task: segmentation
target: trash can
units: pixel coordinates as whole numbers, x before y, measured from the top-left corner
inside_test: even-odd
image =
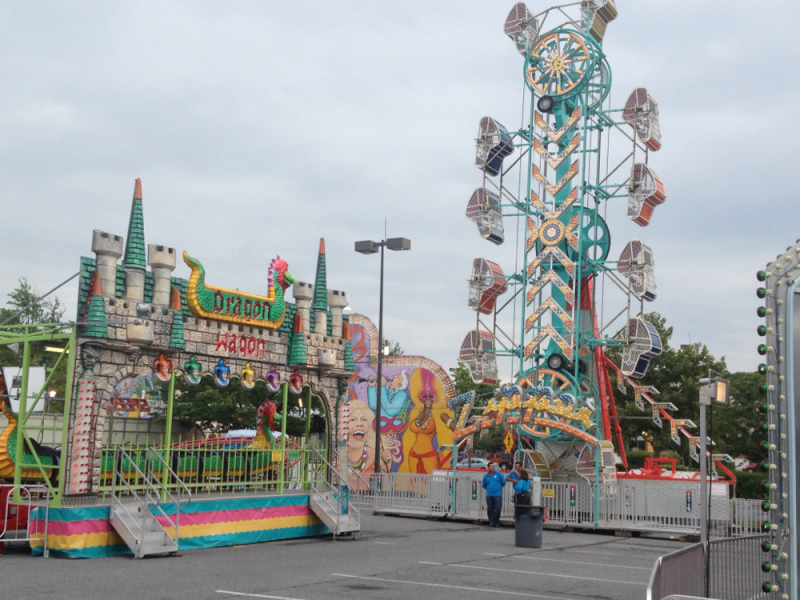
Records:
[[[515,543],[516,547],[530,548],[541,548],[542,544],[543,522],[543,509],[540,507],[517,505],[515,508]]]

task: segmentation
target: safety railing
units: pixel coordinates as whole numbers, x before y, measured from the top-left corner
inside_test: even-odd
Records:
[[[144,536],[143,522],[130,512],[131,503],[123,502],[123,498],[136,500],[156,518],[156,514],[161,515],[162,526],[166,523],[169,527],[165,527],[167,534],[177,546],[179,537],[180,510],[192,501],[192,494],[175,473],[155,452],[147,464],[147,472],[142,471],[131,456],[123,449],[119,449],[121,459],[119,463],[129,465],[137,482],[135,487],[127,478],[131,475],[120,468],[116,469],[112,482],[111,506],[125,513],[129,518],[125,525],[136,527],[138,534],[134,533],[137,540],[142,540]],[[178,488],[185,489],[186,495],[183,500],[169,489],[155,473],[154,467],[162,469],[162,476],[165,481],[168,477],[175,481]],[[163,508],[166,501],[174,507],[174,513]],[[123,486],[118,492],[117,486],[118,482]],[[138,515],[140,506],[135,506]],[[170,533],[169,526],[173,529],[174,533]]]
[[[760,546],[769,536],[758,535],[725,539],[711,540],[705,550],[702,543],[697,543],[657,559],[648,585],[647,600],[661,600],[673,595],[705,597],[721,600],[765,600],[770,596],[760,590],[764,577],[760,570],[763,554]],[[706,579],[706,562],[708,566]]]
[[[647,600],[661,600],[672,595],[706,597],[704,567],[705,556],[703,544],[697,543],[667,555],[658,558],[653,568],[647,590]]]
[[[735,498],[730,500],[731,506],[731,529],[730,536],[739,536],[756,535],[760,533],[764,515],[762,508],[763,500],[751,499],[743,499]]]
[[[48,486],[40,484],[21,485],[5,484],[0,484],[0,514],[3,518],[0,524],[0,554],[3,554],[5,543],[30,543],[36,541],[43,541],[43,553],[44,557],[49,557],[48,540],[49,516],[49,507],[51,496]],[[18,492],[19,502],[14,502],[15,492]]]
[[[271,494],[308,490],[317,473],[314,463],[316,450],[287,447],[285,453],[278,449],[262,449],[249,446],[242,447],[227,440],[218,440],[213,442],[204,442],[202,446],[174,446],[168,449],[130,443],[107,448],[103,451],[99,491],[103,498],[111,492],[113,471],[119,470],[126,474],[134,490],[144,491],[144,483],[137,478],[136,469],[147,471],[149,465],[167,463],[175,476],[165,478],[164,485],[175,493],[183,493],[183,486],[198,500],[201,496]],[[123,450],[128,457],[122,457]]]
[[[697,485],[690,481],[684,486],[663,482],[620,481],[615,484],[595,486],[585,482],[560,482],[544,481],[542,485],[542,503],[546,521],[553,525],[574,526],[589,526],[640,531],[659,531],[687,534],[698,534],[700,524]],[[460,470],[453,476],[451,471],[443,471],[429,474],[390,473],[369,475],[368,484],[360,484],[361,490],[354,490],[361,504],[372,506],[377,511],[426,516],[449,516],[459,519],[486,519],[485,495],[480,484],[485,472]],[[709,525],[710,538],[724,538],[755,533],[760,522],[757,518],[758,500],[732,500],[715,494],[712,498]],[[503,501],[501,517],[512,518],[514,513],[512,493],[508,485]]]
[[[331,502],[326,498],[330,495],[338,499],[342,484],[347,484],[350,490],[349,481],[342,481],[338,471],[319,451],[312,449],[311,451],[316,463],[321,467],[323,467],[328,476],[326,477],[322,469],[317,469],[318,477],[314,477],[311,482],[310,486],[313,492],[316,492],[318,500],[324,503],[328,508],[331,516],[340,514],[341,510],[340,506]],[[346,500],[348,503],[348,513],[355,522],[360,524],[361,520],[360,515],[360,511],[349,496]],[[367,481],[357,473],[355,473],[364,483],[368,485]],[[336,536],[336,531],[334,531],[334,539]],[[353,473],[348,473],[348,475],[353,475]]]
[[[757,535],[727,539],[710,540],[708,550],[709,574],[709,597],[719,600],[739,600],[743,598],[754,600],[761,598],[766,599],[771,595],[762,592],[761,586],[766,578],[760,569],[765,556],[760,545],[770,537],[765,535]]]

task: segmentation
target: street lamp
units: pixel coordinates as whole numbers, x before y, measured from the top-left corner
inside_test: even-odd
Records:
[[[704,568],[705,596],[708,597],[709,569],[708,520],[708,496],[707,465],[707,439],[706,408],[715,404],[730,406],[730,382],[718,376],[713,378],[711,369],[708,378],[704,378],[699,381],[702,386],[699,391],[700,425],[700,498],[701,510],[700,514],[701,542],[705,553]]]
[[[355,251],[364,254],[374,254],[380,250],[381,259],[380,268],[379,320],[378,329],[378,343],[383,344],[383,300],[384,278],[384,248],[395,251],[410,250],[410,240],[403,238],[390,238],[377,242],[369,240],[355,242]],[[376,422],[375,473],[381,473],[381,429],[382,365],[384,352],[380,347],[377,352],[378,356],[376,391]]]

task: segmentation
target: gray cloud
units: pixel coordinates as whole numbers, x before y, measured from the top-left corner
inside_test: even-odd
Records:
[[[88,255],[92,228],[125,234],[134,177],[143,178],[147,243],[166,243],[202,259],[214,284],[259,291],[269,258],[281,253],[299,278],[313,280],[318,238],[327,238],[329,286],[349,291],[355,309],[377,318],[378,259],[353,253],[353,240],[381,237],[386,218],[389,235],[412,238],[412,252],[387,255],[386,333],[407,349],[454,367],[460,341],[475,319],[466,306],[466,282],[473,257],[484,256],[513,270],[515,221],[506,219],[507,244],[498,248],[481,240],[463,210],[481,175],[472,165],[478,119],[488,113],[511,128],[521,124],[523,62],[501,30],[509,4],[471,1],[454,3],[405,2],[394,6],[371,2],[237,3],[5,3],[0,9],[0,168],[4,231],[0,239],[0,296],[12,290],[22,275],[45,290],[77,270],[79,255]],[[614,256],[628,239],[638,236],[656,250],[659,297],[653,305],[675,326],[675,342],[702,341],[739,371],[756,365],[755,271],[798,237],[792,168],[798,156],[798,128],[793,109],[800,87],[793,71],[800,55],[792,40],[796,24],[789,1],[764,3],[754,12],[747,3],[660,3],[619,1],[620,18],[610,25],[605,48],[614,74],[613,103],[620,104],[635,85],[646,85],[660,102],[665,147],[650,160],[667,187],[668,199],[645,230],[624,218],[624,199],[608,204]],[[75,285],[59,293],[74,315]]]

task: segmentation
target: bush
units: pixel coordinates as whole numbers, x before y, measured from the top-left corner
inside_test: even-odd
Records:
[[[764,499],[768,499],[768,492],[761,487],[761,482],[768,479],[768,475],[765,473],[738,471],[733,471],[737,479],[736,490],[736,498]]]
[[[645,458],[654,456],[652,452],[642,451],[639,450],[627,453],[628,469],[641,469],[644,465]]]
[[[675,459],[680,460],[681,458],[680,454],[677,451],[671,450],[660,451],[659,456],[660,458],[664,458]]]

